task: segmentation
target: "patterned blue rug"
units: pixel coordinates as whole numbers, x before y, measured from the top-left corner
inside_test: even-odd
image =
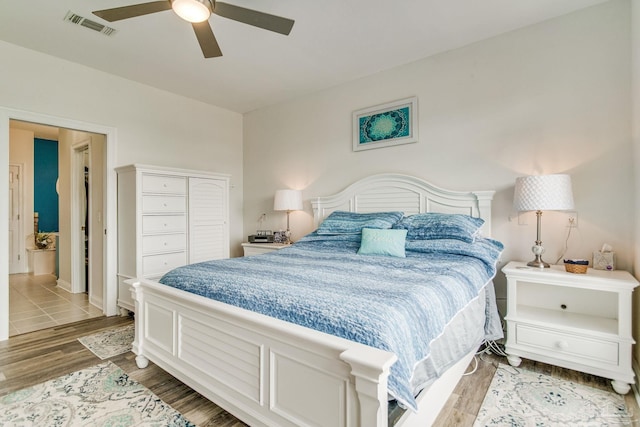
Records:
[[[0,426],[20,427],[25,426],[137,426],[156,427],[160,426],[195,427],[194,425],[145,387],[129,378],[127,374],[110,361],[96,366],[76,372],[0,397]]]
[[[526,427],[578,426],[588,427],[632,426],[633,414],[629,414],[625,405],[624,398],[615,392],[602,390],[522,369],[500,364],[494,376],[473,427],[495,426]]]
[[[129,325],[123,327],[78,338],[78,341],[86,347],[102,360],[131,351],[132,345],[134,338],[134,325]]]

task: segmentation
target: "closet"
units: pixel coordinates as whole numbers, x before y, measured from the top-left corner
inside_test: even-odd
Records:
[[[117,168],[118,184],[118,306],[123,310],[134,311],[134,304],[129,285],[124,282],[129,279],[140,277],[158,279],[169,270],[187,264],[229,257],[229,227],[228,223],[229,201],[229,175],[214,173],[134,164]]]

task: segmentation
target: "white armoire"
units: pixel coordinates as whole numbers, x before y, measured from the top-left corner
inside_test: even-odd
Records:
[[[135,311],[129,285],[124,281],[134,278],[158,278],[173,268],[192,263],[229,257],[229,227],[228,223],[229,201],[229,175],[145,165],[134,164],[117,168],[118,184],[118,306],[123,310]]]

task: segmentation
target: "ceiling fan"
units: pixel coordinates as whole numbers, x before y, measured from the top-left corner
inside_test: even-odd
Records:
[[[96,11],[92,13],[109,22],[131,18],[172,9],[181,18],[191,23],[205,58],[218,57],[223,55],[208,21],[211,13],[233,20],[285,35],[289,34],[294,24],[294,20],[289,19],[213,0],[162,0]]]

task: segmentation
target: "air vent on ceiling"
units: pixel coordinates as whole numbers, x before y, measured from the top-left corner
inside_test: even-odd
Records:
[[[85,18],[70,11],[69,10],[64,19],[66,21],[73,24],[82,26],[101,33],[105,35],[110,36],[114,35],[117,31],[115,29]]]

